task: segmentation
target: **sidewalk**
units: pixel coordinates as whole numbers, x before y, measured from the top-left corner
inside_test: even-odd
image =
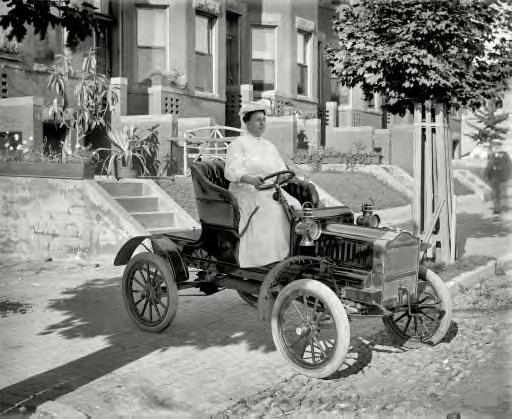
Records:
[[[511,209],[499,215],[492,214],[492,201],[483,201],[476,195],[465,195],[457,197],[456,207],[457,213],[457,244],[459,257],[475,255],[481,255],[498,258],[512,251],[512,213]],[[379,210],[375,211],[380,217],[383,225],[412,230],[412,213],[411,204],[402,207]],[[508,186],[508,196],[512,198],[512,185]]]

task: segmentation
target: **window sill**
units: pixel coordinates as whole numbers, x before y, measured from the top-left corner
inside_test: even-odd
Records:
[[[222,100],[220,96],[217,93],[200,91],[196,89],[194,93],[196,97],[200,97],[209,99],[218,100]]]
[[[365,109],[367,110],[362,110],[360,111],[366,112],[372,114],[379,114],[383,113],[379,110],[377,109]]]
[[[317,101],[311,97],[302,95],[297,95],[296,100],[302,101],[304,102],[317,103]]]

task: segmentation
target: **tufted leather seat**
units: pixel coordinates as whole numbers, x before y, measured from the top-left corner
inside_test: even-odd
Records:
[[[228,190],[230,182],[224,178],[224,168],[225,162],[221,160],[206,160],[193,163],[190,166],[196,200],[198,215],[201,222],[221,226],[238,231],[240,217],[236,198]],[[298,200],[302,204],[307,201],[311,202],[315,208],[319,206],[319,197],[314,185],[308,182],[295,178],[290,182],[282,187],[283,189]]]
[[[240,217],[237,200],[228,190],[230,182],[224,178],[224,161],[218,160],[206,160],[197,162],[190,164],[191,174],[196,201],[198,215],[201,223],[211,224],[238,231]]]
[[[293,178],[292,180],[283,186],[283,189],[292,196],[296,198],[302,205],[306,202],[310,202],[314,208],[318,208],[320,200],[318,193],[315,187],[312,183],[307,182],[297,178]]]

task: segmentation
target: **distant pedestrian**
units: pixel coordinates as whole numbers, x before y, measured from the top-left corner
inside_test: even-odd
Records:
[[[510,178],[512,167],[512,163],[509,154],[499,146],[496,146],[490,151],[484,175],[485,180],[489,183],[492,189],[493,201],[493,210],[495,214],[499,214],[502,210],[506,210],[508,206],[507,201],[507,184]]]
[[[297,136],[298,144],[298,149],[301,150],[308,150],[308,144],[307,137],[305,133],[304,129],[301,129],[298,134]]]

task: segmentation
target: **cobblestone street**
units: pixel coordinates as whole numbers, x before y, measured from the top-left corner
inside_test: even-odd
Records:
[[[138,329],[128,317],[122,302],[120,278],[123,269],[88,266],[81,267],[73,263],[50,262],[24,267],[16,265],[3,269],[0,281],[0,292],[8,301],[20,303],[23,308],[19,313],[6,312],[0,319],[1,348],[0,367],[0,401],[2,412],[18,403],[33,411],[36,406],[48,400],[55,400],[95,417],[111,417],[117,415],[175,417],[201,417],[226,408],[241,398],[278,383],[293,374],[274,349],[270,329],[257,320],[256,310],[244,303],[234,291],[226,291],[207,297],[188,297],[194,290],[180,292],[178,315],[172,326],[161,334],[146,333]],[[357,329],[361,336],[371,336],[370,323]]]
[[[392,345],[387,335],[376,327],[374,335],[370,339],[353,338],[346,366],[335,379],[322,381],[299,376],[295,376],[270,389],[247,398],[217,417],[304,417],[320,413],[326,417],[368,418],[379,417],[444,417],[451,412],[459,412],[462,418],[509,418],[511,414],[512,378],[511,348],[512,338],[512,302],[511,297],[512,277],[510,273],[506,276],[494,277],[457,296],[454,301],[454,321],[450,335],[439,346],[422,348],[403,352]]]
[[[429,412],[439,414],[454,410],[462,412],[464,417],[500,417],[510,408],[510,382],[505,382],[506,371],[510,371],[510,276],[487,280],[485,287],[472,290],[456,299],[454,338],[436,347],[403,352],[391,344],[379,319],[353,320],[351,326],[352,340],[346,367],[335,379],[325,381],[309,379],[293,374],[275,351],[269,328],[258,322],[255,310],[243,303],[235,292],[227,291],[208,297],[187,297],[192,291],[182,291],[177,319],[171,328],[157,335],[142,332],[129,320],[122,303],[119,277],[121,269],[71,263],[35,263],[28,268],[16,265],[3,268],[0,283],[1,294],[12,304],[7,308],[19,312],[3,311],[0,320],[1,348],[0,367],[1,407],[3,412],[17,403],[26,407],[25,416],[46,400],[55,400],[94,417],[109,417],[120,415],[135,417],[204,417],[223,410],[231,416],[269,417],[320,412],[336,416],[341,412],[367,417],[372,413],[420,414]],[[21,413],[17,407],[8,414]]]

